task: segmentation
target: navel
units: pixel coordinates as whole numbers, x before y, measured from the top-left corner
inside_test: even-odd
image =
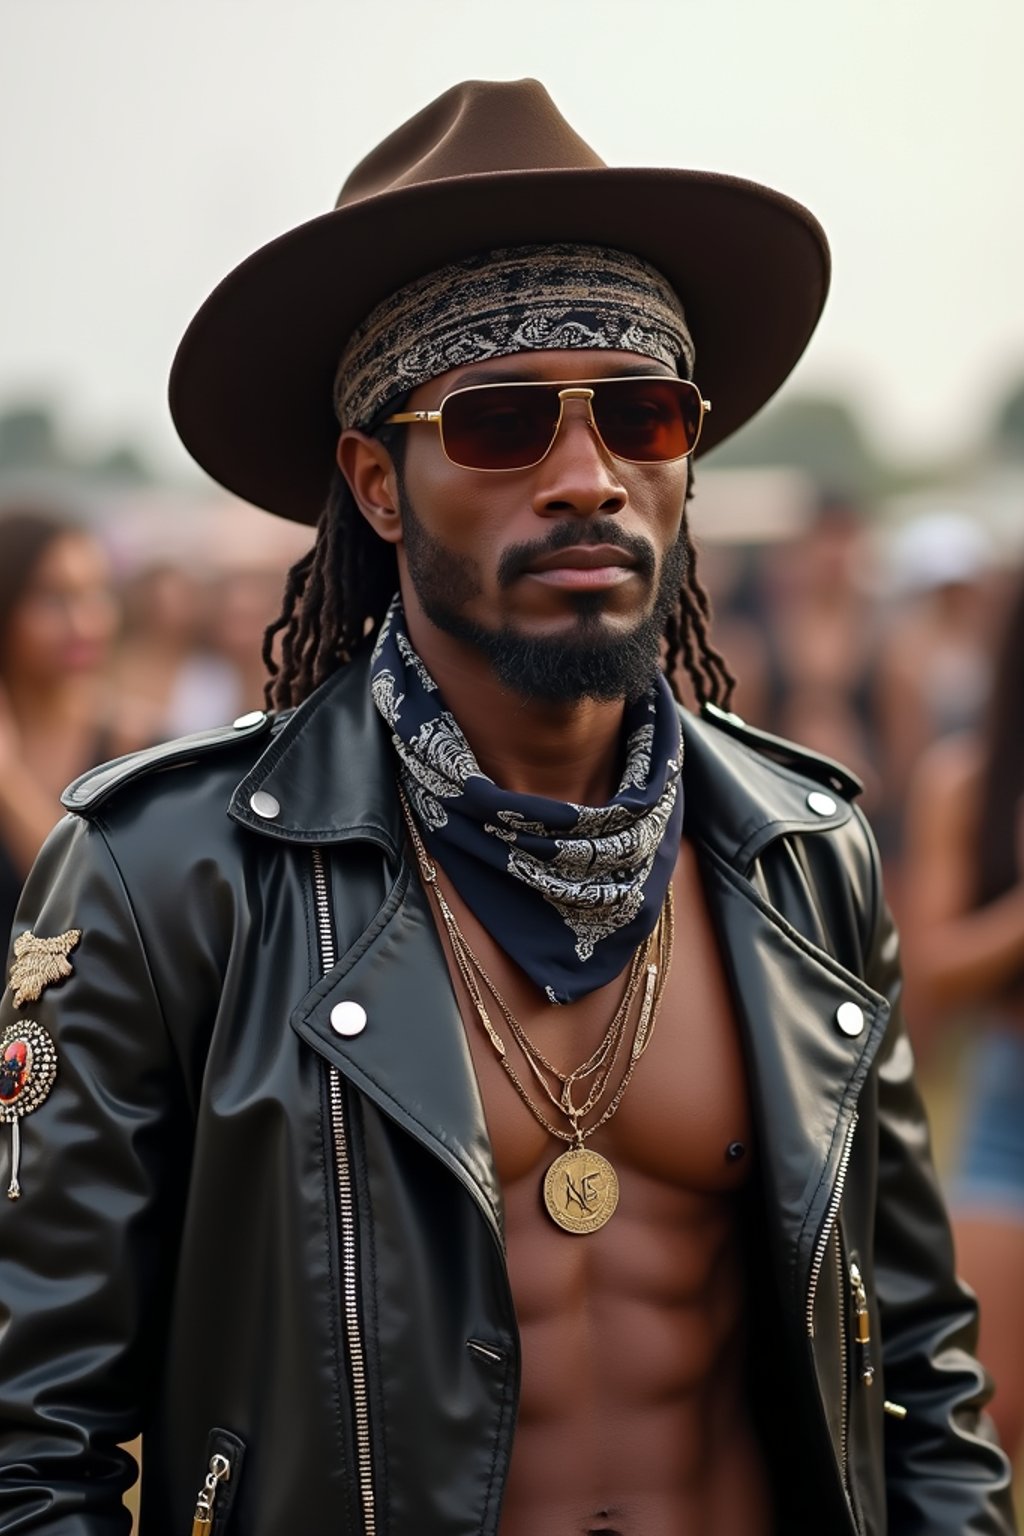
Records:
[[[609,1522],[616,1517],[615,1511],[603,1508],[594,1512],[588,1523],[583,1529],[581,1536],[625,1536],[616,1526],[612,1526]]]

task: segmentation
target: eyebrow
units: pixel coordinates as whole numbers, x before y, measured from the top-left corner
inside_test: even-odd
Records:
[[[469,369],[447,393],[452,393],[459,389],[487,384],[543,382],[564,382],[548,380],[540,375],[537,370],[529,365],[510,361],[507,366],[495,366]],[[679,375],[667,371],[661,372],[666,366],[652,359],[649,363],[628,364],[617,367],[613,373],[598,376],[598,378],[647,377],[651,376],[673,378]]]

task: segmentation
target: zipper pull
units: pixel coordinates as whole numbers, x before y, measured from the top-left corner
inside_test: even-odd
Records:
[[[229,1479],[231,1469],[229,1459],[222,1454],[218,1453],[211,1458],[208,1471],[197,1497],[192,1529],[192,1536],[209,1536],[212,1526],[216,1498],[220,1483]]]
[[[851,1262],[849,1269],[850,1284],[853,1292],[856,1320],[856,1338],[861,1364],[861,1381],[866,1386],[872,1386],[875,1373],[871,1358],[870,1318],[865,1287],[859,1267],[855,1262]]]

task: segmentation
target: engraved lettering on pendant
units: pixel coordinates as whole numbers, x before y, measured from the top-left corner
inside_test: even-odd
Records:
[[[581,1212],[590,1215],[597,1205],[599,1194],[595,1184],[599,1185],[602,1179],[599,1172],[591,1172],[583,1175],[579,1182],[575,1182],[570,1172],[565,1172],[565,1207],[569,1208],[571,1204],[578,1206]]]
[[[548,1170],[544,1180],[543,1193],[545,1207],[552,1219],[564,1230],[574,1234],[586,1234],[600,1229],[613,1214],[619,1199],[618,1178],[610,1162],[600,1154],[583,1147],[573,1147],[555,1160]]]
[[[47,986],[71,976],[74,970],[67,956],[83,935],[81,930],[73,929],[54,937],[39,937],[30,931],[21,934],[14,941],[15,960],[11,968],[10,977],[14,1006],[19,1009],[27,1002],[37,1001]]]

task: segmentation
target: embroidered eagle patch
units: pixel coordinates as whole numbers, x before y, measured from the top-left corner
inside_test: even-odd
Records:
[[[30,931],[21,934],[14,941],[15,960],[11,968],[10,977],[14,1006],[19,1009],[27,1002],[33,1002],[39,999],[46,987],[71,976],[74,970],[67,956],[83,935],[81,930],[73,929],[54,937],[38,937]]]

